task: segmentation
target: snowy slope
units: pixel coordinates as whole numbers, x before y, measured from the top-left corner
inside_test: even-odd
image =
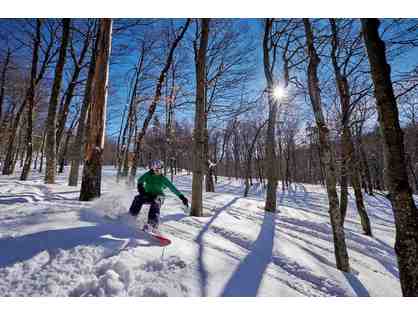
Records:
[[[78,201],[79,188],[67,187],[66,173],[58,177],[57,185],[45,185],[36,173],[30,181],[22,182],[16,177],[0,176],[0,296],[401,296],[396,260],[393,249],[394,237],[393,217],[387,200],[380,196],[365,198],[375,237],[371,238],[362,234],[352,194],[345,227],[352,272],[345,274],[335,269],[331,228],[329,222],[326,192],[321,186],[298,184],[284,193],[278,191],[279,213],[273,215],[262,211],[264,193],[259,186],[254,186],[249,197],[243,198],[243,187],[241,182],[222,179],[216,187],[217,193],[204,193],[205,218],[188,217],[183,213],[180,201],[169,191],[162,210],[162,232],[171,238],[173,243],[164,250],[138,232],[134,224],[126,215],[120,219],[109,219],[104,216],[115,216],[126,212],[136,191],[115,183],[113,167],[107,167],[103,174],[103,196],[91,203]],[[176,178],[175,183],[190,199],[191,191],[191,177],[184,174]],[[141,214],[143,220],[147,211],[146,205]]]

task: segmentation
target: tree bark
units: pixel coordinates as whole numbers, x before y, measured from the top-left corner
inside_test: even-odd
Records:
[[[44,145],[46,134],[45,130],[42,134],[42,140],[40,145],[37,151],[34,163],[33,170],[36,170],[37,168],[39,156],[40,152],[43,150],[44,146]]]
[[[348,203],[348,178],[350,177],[353,188],[355,193],[356,205],[360,218],[364,233],[369,236],[372,235],[369,217],[366,212],[361,189],[359,170],[359,163],[356,157],[354,147],[350,126],[351,110],[351,97],[348,79],[344,72],[342,71],[337,59],[337,51],[339,44],[339,40],[337,26],[335,19],[329,19],[332,32],[332,44],[331,57],[336,79],[336,83],[341,105],[342,117],[342,156],[341,179],[341,198],[340,209],[342,218],[341,222],[343,226],[344,224]]]
[[[255,135],[247,152],[246,168],[245,175],[245,184],[244,197],[247,197],[249,192],[251,175],[252,163],[252,155],[253,155],[257,140],[262,129],[263,129],[267,122],[267,120],[259,126],[256,130],[256,131]]]
[[[10,49],[8,48],[7,50],[6,57],[1,74],[0,81],[0,128],[2,124],[2,118],[4,97],[5,93],[5,89],[6,77],[8,69],[10,63],[11,53]]]
[[[214,167],[210,159],[209,146],[209,137],[207,125],[207,119],[205,119],[205,127],[204,136],[205,140],[204,149],[204,165],[206,174],[205,177],[205,184],[206,192],[215,192],[215,189],[213,173]]]
[[[82,159],[82,153],[84,140],[85,136],[86,122],[87,113],[90,107],[92,92],[93,77],[96,65],[96,56],[98,47],[98,43],[97,38],[94,45],[91,50],[91,54],[88,74],[85,88],[84,93],[82,106],[80,111],[80,115],[78,123],[77,131],[74,142],[71,157],[71,165],[69,179],[69,186],[77,186],[78,182],[79,170]]]
[[[2,175],[11,175],[14,171],[15,161],[14,163],[15,143],[19,127],[21,116],[27,103],[28,93],[27,93],[17,112],[13,122],[12,127],[10,131],[9,138],[7,145],[6,154],[2,171]]]
[[[64,145],[63,144],[61,150],[59,153],[59,160],[58,165],[59,163],[59,168],[58,172],[61,173],[65,172],[64,171],[64,167],[67,159],[68,154],[68,150],[70,139],[71,139],[73,130],[78,119],[78,112],[77,112],[70,124],[65,140]]]
[[[77,60],[74,51],[72,51],[72,54],[74,62],[74,70],[70,82],[66,91],[63,104],[58,115],[57,124],[56,146],[57,152],[59,151],[61,140],[65,129],[65,125],[67,120],[69,109],[74,93],[75,89],[77,85],[77,81],[82,69],[84,60],[88,50],[90,43],[90,30],[85,39],[78,58]]]
[[[45,148],[46,134],[46,132],[47,134],[46,129],[43,134],[43,138],[42,142],[41,149],[40,164],[38,172],[41,173],[42,173],[44,160],[44,156]]]
[[[101,196],[101,183],[102,157],[104,145],[106,110],[108,89],[108,82],[109,66],[111,49],[112,27],[112,19],[100,19],[97,41],[96,61],[92,85],[91,105],[88,116],[88,130],[85,151],[85,161],[79,200],[82,201],[88,201]]]
[[[276,196],[278,180],[277,176],[276,157],[275,149],[276,145],[275,136],[275,132],[277,109],[277,101],[273,98],[274,84],[274,79],[272,71],[273,65],[270,64],[269,44],[272,31],[272,27],[273,19],[266,19],[265,24],[265,29],[263,41],[263,52],[264,72],[267,83],[268,100],[269,108],[267,132],[266,145],[265,168],[267,175],[267,189],[265,205],[265,210],[271,212],[276,212]]]
[[[145,45],[143,45],[141,51],[141,55],[138,61],[135,78],[134,82],[133,89],[130,101],[129,108],[126,125],[123,131],[122,140],[122,147],[120,164],[118,166],[118,171],[117,178],[119,181],[119,177],[128,177],[129,169],[129,162],[128,164],[130,142],[132,138],[134,129],[136,124],[135,122],[136,110],[135,106],[139,81],[143,66],[144,63]],[[127,140],[126,137],[126,132],[128,132]],[[123,164],[123,172],[122,169],[122,162]]]
[[[41,42],[41,19],[36,19],[36,32],[33,51],[31,71],[29,92],[28,93],[27,123],[26,136],[26,157],[23,169],[21,173],[20,180],[27,180],[30,170],[32,162],[33,141],[32,137],[33,127],[33,112],[35,100],[35,91],[39,49]]]
[[[361,163],[360,164],[363,170],[362,173],[364,173],[367,189],[367,193],[371,196],[373,196],[373,185],[369,167],[369,165],[366,154],[364,150],[363,143],[362,144],[361,134],[359,134],[357,140]]]
[[[55,69],[55,73],[48,110],[48,114],[46,122],[47,129],[46,144],[45,151],[46,149],[46,162],[45,183],[50,184],[55,183],[56,167],[56,114],[58,101],[58,97],[60,92],[64,67],[66,60],[66,56],[69,37],[71,20],[69,19],[62,19],[63,27],[61,42],[58,61]]]
[[[197,52],[196,69],[196,99],[195,122],[195,127],[193,133],[193,163],[192,192],[191,215],[199,217],[203,215],[203,202],[202,198],[203,188],[204,164],[205,124],[205,108],[206,66],[206,56],[208,44],[210,19],[200,19],[201,31],[199,47]]]
[[[387,170],[388,187],[395,220],[396,230],[395,251],[397,255],[400,276],[400,280],[403,296],[418,297],[418,212],[413,199],[406,168],[403,135],[399,121],[399,114],[390,75],[391,70],[386,58],[385,45],[378,32],[380,23],[379,19],[361,19],[364,40],[368,55],[378,112],[378,118],[382,134],[384,147],[383,152],[389,166]]]
[[[350,270],[349,261],[345,240],[344,230],[341,223],[341,214],[339,208],[339,204],[336,188],[336,179],[335,162],[329,138],[329,130],[327,126],[323,115],[319,83],[317,73],[320,60],[314,46],[314,39],[309,19],[303,19],[305,29],[309,60],[308,69],[308,78],[309,94],[315,117],[316,122],[319,132],[319,138],[321,147],[320,152],[320,157],[323,163],[325,170],[325,178],[327,191],[329,202],[329,208],[331,224],[333,232],[334,244],[334,251],[336,259],[336,265],[339,270],[347,272]]]

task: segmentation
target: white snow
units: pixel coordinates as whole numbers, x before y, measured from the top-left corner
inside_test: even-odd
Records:
[[[351,192],[345,228],[352,273],[342,273],[336,269],[325,189],[321,186],[302,184],[293,185],[292,189],[283,193],[278,189],[279,212],[274,215],[263,211],[264,193],[261,186],[253,186],[249,197],[243,198],[244,183],[222,177],[216,186],[216,193],[204,193],[204,217],[189,217],[184,214],[181,203],[169,190],[161,212],[162,232],[172,240],[172,244],[164,249],[137,231],[137,226],[126,213],[136,191],[116,182],[114,167],[106,167],[103,172],[103,196],[92,202],[78,202],[79,187],[67,187],[68,170],[57,178],[57,184],[44,185],[42,176],[35,172],[29,181],[19,181],[19,176],[0,176],[0,296],[267,296],[401,296],[396,259],[393,248],[395,232],[392,211],[387,200],[380,196],[364,196],[371,220],[374,237],[363,236]],[[190,199],[191,193],[191,177],[183,174],[175,179],[176,186]],[[145,219],[149,207],[145,206],[141,213],[141,220]],[[121,219],[108,219],[120,215]]]

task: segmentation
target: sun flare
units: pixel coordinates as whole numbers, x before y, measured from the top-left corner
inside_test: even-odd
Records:
[[[273,91],[273,95],[275,99],[280,100],[284,98],[285,96],[286,98],[286,91],[283,87],[279,86],[276,86]]]

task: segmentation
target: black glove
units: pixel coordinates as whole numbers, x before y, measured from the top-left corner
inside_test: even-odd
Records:
[[[145,194],[145,192],[144,185],[141,183],[140,182],[137,186],[138,193],[141,194]]]
[[[185,206],[188,207],[188,202],[187,198],[183,195],[180,195],[179,197]]]

